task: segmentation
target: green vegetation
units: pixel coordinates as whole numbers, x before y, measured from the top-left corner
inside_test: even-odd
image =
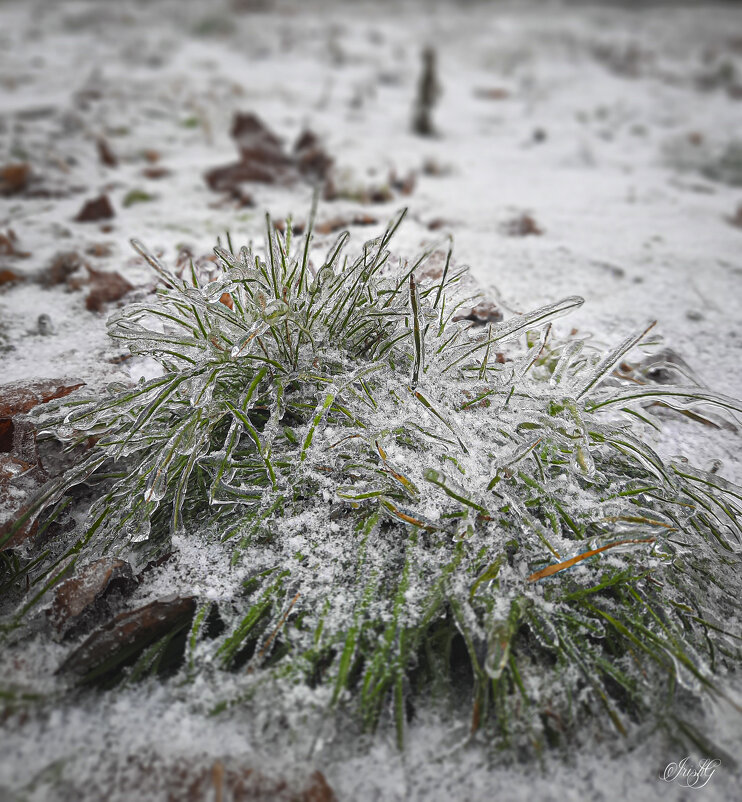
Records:
[[[155,196],[145,191],[138,189],[132,189],[125,195],[123,202],[123,206],[127,208],[135,204],[149,202],[155,199]]]
[[[241,671],[245,694],[225,697],[224,707],[251,696],[267,678],[326,689],[325,704],[369,729],[392,726],[402,747],[406,723],[422,699],[466,709],[471,731],[486,730],[497,745],[527,744],[534,749],[571,741],[588,718],[603,717],[620,734],[647,720],[697,740],[702,737],[683,718],[683,698],[725,694],[716,676],[740,665],[738,590],[742,491],[714,474],[660,458],[643,438],[651,401],[683,410],[709,405],[727,413],[742,411],[739,402],[695,387],[636,384],[615,376],[614,369],[648,334],[644,330],[603,355],[581,340],[551,341],[551,321],[583,303],[575,296],[482,329],[453,318],[476,300],[466,295],[465,271],[453,268],[450,248],[438,279],[425,278],[421,270],[433,249],[412,263],[394,264],[387,249],[404,212],[354,257],[346,255],[347,233],[337,238],[314,276],[310,265],[311,229],[297,244],[288,223],[285,236],[268,223],[265,255],[217,246],[224,276],[201,287],[195,270],[183,281],[135,242],[163,283],[154,300],[128,306],[109,320],[110,335],[161,364],[162,375],[131,387],[111,386],[107,398],[70,396],[40,410],[44,427],[71,449],[96,439],[83,461],[47,489],[17,526],[38,514],[54,516],[84,484],[96,488],[87,524],[71,543],[68,535],[56,534],[40,553],[9,561],[0,580],[18,606],[9,637],[15,637],[53,584],[99,554],[117,554],[140,567],[167,551],[174,536],[199,542],[208,561],[241,573],[240,591],[224,599],[200,595],[182,649],[181,679],[201,675],[218,684],[225,672]],[[177,629],[143,650],[133,668],[117,666],[107,682],[157,672],[184,625],[178,618]]]

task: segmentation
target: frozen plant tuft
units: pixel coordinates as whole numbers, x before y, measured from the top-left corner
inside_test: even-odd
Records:
[[[582,340],[551,341],[551,321],[583,303],[574,296],[483,329],[455,319],[458,310],[473,303],[449,250],[441,276],[431,280],[420,269],[432,250],[411,263],[395,264],[387,247],[405,212],[353,257],[346,252],[349,234],[341,234],[315,273],[310,269],[311,227],[300,243],[268,223],[265,253],[216,247],[223,273],[202,287],[195,271],[183,281],[135,242],[164,284],[154,300],[128,306],[109,320],[110,335],[161,364],[162,375],[132,387],[112,386],[107,398],[71,396],[43,408],[39,415],[48,432],[71,447],[95,439],[87,457],[43,493],[17,526],[37,515],[56,515],[76,486],[98,487],[87,523],[73,544],[61,533],[13,569],[14,587],[30,583],[14,622],[21,628],[38,600],[77,562],[112,552],[140,567],[164,550],[173,536],[223,544],[207,554],[245,573],[237,593],[215,600],[199,590],[180,674],[219,684],[226,673],[241,667],[241,692],[226,695],[224,707],[254,695],[267,678],[323,690],[324,705],[373,731],[382,721],[395,728],[399,744],[418,700],[467,704],[467,729],[487,732],[496,744],[548,745],[574,742],[586,717],[605,714],[617,732],[626,733],[637,722],[651,721],[700,742],[701,734],[684,718],[678,696],[725,695],[716,676],[740,664],[739,609],[734,588],[740,560],[740,488],[684,463],[664,463],[643,439],[650,402],[685,410],[708,405],[729,413],[742,411],[739,402],[695,387],[631,383],[613,371],[650,331],[632,336],[604,355]],[[171,643],[166,635],[127,669],[130,653],[108,664],[108,678],[143,676]]]

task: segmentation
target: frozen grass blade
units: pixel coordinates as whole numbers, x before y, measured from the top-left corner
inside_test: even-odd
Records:
[[[575,396],[579,399],[595,387],[613,368],[627,353],[643,340],[647,333],[656,325],[656,321],[652,321],[641,333],[629,337],[605,356],[590,375],[587,381]]]

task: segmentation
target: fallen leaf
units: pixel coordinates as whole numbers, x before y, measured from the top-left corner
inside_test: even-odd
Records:
[[[61,398],[84,386],[84,382],[77,380],[63,380],[42,379],[31,381],[19,381],[0,385],[0,419],[6,418],[25,413],[37,405]]]
[[[174,630],[188,626],[196,609],[196,597],[177,597],[173,596],[151,602],[145,606],[123,612],[104,624],[97,627],[83,643],[70,654],[58,669],[57,673],[73,673],[88,682],[114,672],[130,662],[148,646]]]
[[[283,144],[281,139],[268,128],[255,113],[238,113],[234,115],[230,134],[236,143],[243,159],[250,159],[261,156],[278,164],[287,164],[290,160],[283,151]]]
[[[220,298],[220,303],[226,306],[230,309],[234,309],[234,304],[233,299],[230,293],[224,292]]]
[[[23,277],[20,275],[9,269],[0,269],[0,286],[3,286],[7,284],[16,283],[23,281]]]
[[[508,236],[520,237],[543,234],[543,231],[534,218],[529,213],[524,213],[504,224],[504,231]]]
[[[118,166],[118,159],[105,138],[101,137],[96,142],[99,158],[102,164],[112,168]]]
[[[6,502],[2,509],[3,519],[0,523],[0,551],[16,547],[37,532],[36,516],[32,516],[9,538],[9,533],[15,524],[28,510],[32,499],[50,477],[41,463],[37,446],[35,427],[31,422],[16,418],[39,404],[63,397],[83,385],[82,381],[66,384],[49,380],[42,380],[34,382],[16,382],[0,386],[0,498]]]
[[[142,170],[142,175],[146,178],[154,180],[158,180],[170,176],[171,172],[168,168],[162,167],[149,167]]]
[[[281,139],[266,126],[258,116],[252,113],[237,113],[234,117],[230,133],[238,148],[240,160],[205,172],[205,180],[213,191],[229,193],[243,205],[252,205],[252,198],[243,192],[241,185],[245,183],[258,183],[291,185],[301,178],[312,181],[325,180],[334,162],[322,148],[316,135],[310,131],[304,131],[297,140],[292,153],[287,153]]]
[[[0,170],[0,195],[5,195],[7,196],[20,193],[27,187],[31,174],[30,164],[26,163],[16,163],[3,166]]]
[[[205,174],[205,179],[210,189],[219,192],[234,192],[238,184],[249,182],[273,184],[276,180],[276,171],[258,162],[248,161],[240,161],[222,167],[214,168]]]
[[[105,219],[109,219],[115,216],[113,208],[107,196],[102,195],[94,199],[85,202],[79,213],[74,219],[78,222],[94,222]]]
[[[109,612],[110,607],[108,601],[112,593],[127,594],[137,586],[130,564],[123,560],[105,557],[80,568],[73,577],[63,582],[57,586],[52,604],[47,610],[47,614],[53,626],[59,635],[66,638],[77,636],[101,621]]]
[[[86,264],[90,277],[90,283],[91,289],[85,301],[87,310],[98,312],[102,311],[104,305],[118,300],[135,288],[118,272],[97,271]]]

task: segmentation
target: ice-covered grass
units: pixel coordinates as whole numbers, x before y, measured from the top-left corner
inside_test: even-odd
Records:
[[[175,664],[178,681],[208,681],[220,701],[212,712],[249,702],[267,685],[316,688],[327,718],[341,715],[366,731],[393,727],[400,748],[418,701],[469,707],[469,731],[486,730],[498,747],[526,746],[534,751],[574,741],[585,721],[603,716],[622,735],[637,721],[661,726],[707,750],[705,736],[682,713],[689,697],[711,695],[735,707],[715,677],[740,665],[739,619],[735,583],[742,537],[739,524],[741,489],[683,462],[664,462],[646,442],[646,428],[657,425],[647,407],[656,403],[696,415],[705,408],[742,413],[740,402],[693,386],[643,384],[615,370],[633,349],[651,346],[648,327],[602,354],[583,339],[551,340],[551,321],[583,303],[575,296],[482,328],[456,317],[474,302],[463,269],[453,269],[450,247],[440,274],[424,269],[434,247],[412,262],[394,262],[387,248],[405,213],[399,213],[378,237],[350,256],[343,233],[313,270],[311,222],[301,240],[268,224],[264,251],[217,247],[222,277],[201,287],[197,270],[182,280],[135,242],[163,283],[154,299],[126,307],[109,320],[110,335],[161,364],[161,375],[131,387],[112,385],[107,398],[71,396],[40,409],[38,422],[72,449],[94,441],[85,459],[45,491],[25,517],[63,515],[77,486],[92,483],[97,497],[74,539],[60,533],[40,552],[5,565],[4,592],[21,596],[8,638],[19,636],[58,580],[100,554],[116,554],[141,567],[169,549],[172,539],[195,542],[220,582],[179,588],[197,597],[196,613]],[[128,649],[88,666],[81,682],[113,684],[173,670],[174,630],[143,651],[134,664]],[[225,680],[239,669],[239,683]]]

